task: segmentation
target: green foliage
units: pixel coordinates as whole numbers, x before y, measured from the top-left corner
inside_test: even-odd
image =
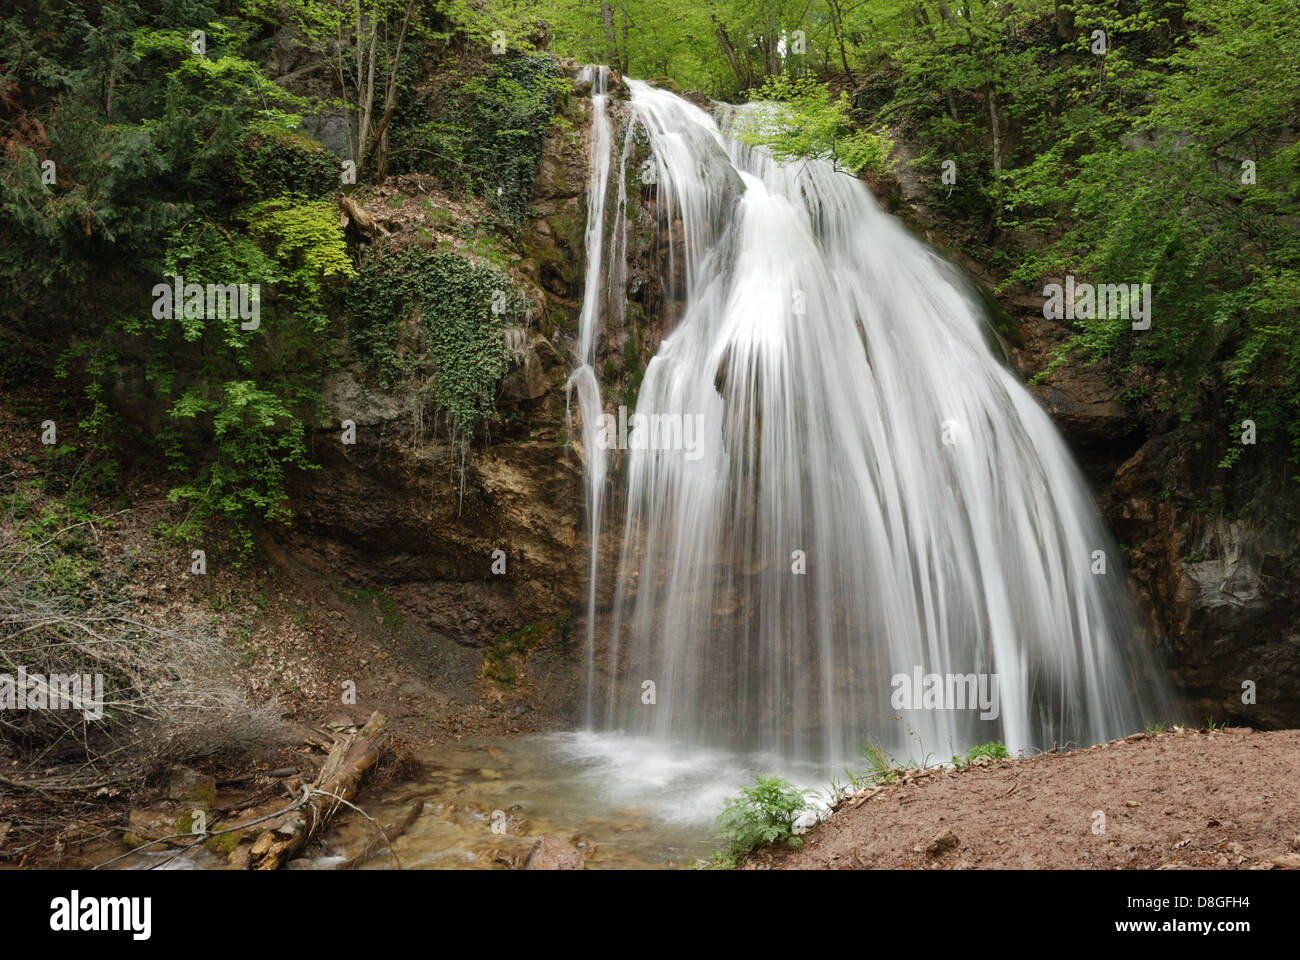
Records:
[[[865,782],[888,784],[894,782],[897,778],[901,768],[894,760],[875,740],[868,740],[860,747],[859,754],[867,761],[868,769],[864,774],[857,776],[850,774],[851,781],[856,785],[859,779]]]
[[[780,75],[768,77],[753,98],[764,106],[741,113],[732,132],[742,143],[766,148],[777,160],[787,162],[810,159],[827,160],[837,168],[855,174],[865,169],[878,174],[884,172],[892,145],[883,133],[855,128],[851,122],[849,98],[843,91],[833,99],[826,85],[810,78],[795,78]]]
[[[992,759],[1000,759],[1009,757],[1007,749],[1004,744],[999,741],[990,741],[990,742],[972,747],[965,755],[955,754],[952,758],[953,766],[959,770],[969,765],[982,756]]]
[[[291,515],[286,505],[287,495],[282,487],[288,468],[308,469],[313,465],[308,461],[304,425],[294,410],[272,391],[261,389],[254,381],[228,381],[214,395],[203,388],[193,388],[182,395],[168,413],[176,421],[194,421],[200,418],[211,423],[209,449],[213,451],[213,460],[193,481],[171,488],[168,499],[190,501],[198,511],[192,515],[196,522],[215,516],[230,521],[242,553],[252,547],[249,520],[287,521]]]
[[[807,808],[806,794],[781,777],[757,775],[753,787],[741,787],[739,797],[729,798],[717,820],[718,837],[728,843],[727,853],[733,858],[742,858],[761,846],[781,842],[797,847],[801,842],[793,832],[792,825],[798,814]]]
[[[277,295],[287,300],[297,321],[306,324],[312,332],[321,333],[328,321],[325,304],[329,290],[354,277],[356,272],[349,257],[335,204],[325,200],[301,202],[286,198],[277,198],[253,206],[244,216],[250,234],[263,243],[283,272],[278,278]]]
[[[318,143],[296,133],[263,137],[254,135],[246,139],[238,156],[238,170],[249,196],[263,200],[289,195],[315,200],[330,197],[340,186],[340,161]]]
[[[432,171],[455,186],[486,198],[494,211],[511,224],[520,224],[530,201],[540,155],[561,90],[567,87],[567,81],[561,81],[555,61],[546,55],[507,55],[481,72],[462,81],[449,83],[442,95],[442,109],[437,119],[419,122],[409,115],[396,125],[392,136],[393,170]]]
[[[320,421],[319,384],[321,369],[332,362],[326,336],[334,285],[354,274],[333,204],[326,201],[299,202],[282,197],[253,205],[241,215],[246,231],[238,234],[208,221],[191,221],[173,232],[164,260],[163,284],[179,274],[187,284],[258,284],[261,288],[258,329],[243,330],[239,315],[191,315],[177,309],[168,318],[155,309],[123,317],[111,331],[122,344],[124,360],[113,367],[113,377],[128,376],[140,367],[160,402],[172,398],[160,444],[180,478],[168,496],[191,504],[187,525],[175,532],[181,536],[211,518],[228,522],[242,553],[251,547],[251,527],[261,522],[285,522],[290,516],[284,484],[289,470],[311,468],[307,439],[308,425]]]
[[[1141,88],[1148,92],[1139,106],[1110,118],[1102,135],[1089,127],[1043,152],[1015,175],[1011,204],[1018,222],[1047,223],[1066,215],[1069,227],[1052,245],[1025,258],[1013,279],[1031,283],[1066,273],[1095,282],[1152,284],[1152,322],[1149,330],[1134,331],[1121,319],[1080,320],[1078,334],[1061,349],[1059,360],[1105,361],[1108,370],[1155,414],[1170,410],[1185,420],[1209,418],[1221,423],[1255,421],[1260,445],[1275,443],[1300,462],[1300,398],[1293,386],[1300,374],[1300,340],[1295,334],[1300,305],[1300,240],[1293,226],[1300,211],[1300,156],[1284,118],[1300,111],[1300,58],[1278,52],[1300,53],[1300,27],[1292,5],[1278,0],[1246,4],[1189,3],[1186,16],[1199,28],[1171,56],[1149,66]],[[1243,451],[1229,446],[1221,466],[1232,467]],[[1253,164],[1255,183],[1247,182],[1246,160]]]
[[[456,254],[407,249],[394,252],[379,251],[367,259],[348,291],[347,308],[353,345],[385,386],[419,375],[433,377],[433,397],[447,418],[452,439],[463,450],[494,412],[498,385],[508,366],[508,356],[501,330],[502,322],[527,323],[527,302],[507,276],[492,266],[476,265]],[[416,322],[420,337],[413,353],[401,340],[401,330],[408,319]]]

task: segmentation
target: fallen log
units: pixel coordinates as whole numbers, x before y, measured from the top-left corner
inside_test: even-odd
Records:
[[[375,240],[376,236],[385,237],[389,235],[389,231],[366,212],[364,208],[349,196],[340,195],[339,202],[341,213],[341,226],[346,229],[350,224],[363,242],[369,242]]]
[[[248,867],[252,869],[274,870],[286,863],[320,834],[343,801],[350,801],[358,792],[362,779],[389,747],[386,718],[376,711],[360,731],[339,739],[331,750],[315,783],[309,790],[306,802],[270,825],[255,841],[249,851]]]
[[[423,799],[414,801],[402,821],[389,827],[378,837],[372,837],[358,855],[337,865],[337,870],[352,870],[365,863],[375,856],[382,849],[387,849],[396,862],[396,854],[392,851],[391,844],[403,834],[418,818],[424,807]]]

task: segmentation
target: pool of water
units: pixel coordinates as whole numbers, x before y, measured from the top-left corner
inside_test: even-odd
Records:
[[[502,740],[478,740],[438,746],[419,756],[425,770],[418,781],[393,782],[377,793],[369,790],[360,807],[384,827],[403,821],[417,802],[422,804],[417,818],[391,846],[403,868],[448,869],[504,869],[521,865],[537,838],[544,835],[571,841],[583,849],[588,868],[681,868],[715,849],[714,821],[726,801],[758,774],[778,773],[803,788],[825,792],[828,771],[793,766],[774,757],[741,755],[714,749],[674,745],[624,734],[576,732]],[[354,814],[328,832],[329,860],[356,855],[376,833],[375,824]],[[360,869],[392,869],[392,857],[381,853]]]

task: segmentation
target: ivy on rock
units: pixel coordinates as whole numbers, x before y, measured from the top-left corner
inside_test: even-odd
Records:
[[[393,252],[380,249],[364,260],[355,280],[349,286],[347,305],[349,329],[355,349],[385,387],[416,377],[432,377],[434,399],[446,417],[453,442],[464,452],[477,431],[493,416],[498,387],[510,360],[501,327],[528,324],[528,301],[509,277],[495,267],[474,263],[453,253],[436,253],[410,248]],[[415,344],[402,336],[402,329],[414,319],[420,334]]]

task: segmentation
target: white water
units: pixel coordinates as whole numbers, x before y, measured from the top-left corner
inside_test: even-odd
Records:
[[[608,68],[601,66],[585,66],[580,79],[591,84],[592,116],[589,157],[591,176],[588,188],[585,245],[587,256],[583,301],[580,314],[578,363],[566,385],[566,411],[569,415],[569,432],[572,436],[572,419],[568,401],[573,389],[577,389],[583,434],[581,444],[585,459],[584,471],[589,534],[593,545],[599,541],[607,460],[605,451],[595,442],[594,429],[602,407],[599,383],[593,369],[595,336],[602,302],[602,230],[610,164],[611,128],[608,113]],[[593,647],[598,567],[597,551],[592,549],[588,573],[587,636],[589,650]],[[594,684],[594,662],[588,677],[588,689]]]
[[[601,405],[596,342],[605,292],[620,316],[624,264],[602,262],[612,144],[605,70],[595,68],[585,292],[580,325],[579,363],[570,382],[579,390],[592,548],[587,623],[591,661],[590,726],[676,743],[734,748],[800,761],[850,758],[868,736],[899,756],[930,760],[996,738],[1014,749],[1097,742],[1169,716],[1169,702],[1129,610],[1120,558],[1051,419],[990,350],[981,311],[957,272],[880,209],[864,184],[819,161],[784,166],[725,137],[707,113],[677,96],[631,80],[630,124],[646,131],[655,157],[660,235],[672,249],[663,285],[687,310],[645,371],[636,412],[704,416],[703,457],[691,461],[679,451],[622,451],[626,509],[618,570],[602,567],[597,549],[609,464],[593,440]],[[898,710],[891,706],[891,677],[927,673],[995,674],[999,691],[998,718],[981,720],[977,710]],[[609,259],[625,256],[624,178],[621,174]],[[616,583],[613,609],[597,612],[596,585]],[[1096,550],[1106,552],[1107,574],[1090,572]],[[644,681],[655,683],[655,704],[643,703]],[[796,550],[806,557],[806,574],[792,572]],[[627,164],[630,133],[624,128],[620,164]]]

